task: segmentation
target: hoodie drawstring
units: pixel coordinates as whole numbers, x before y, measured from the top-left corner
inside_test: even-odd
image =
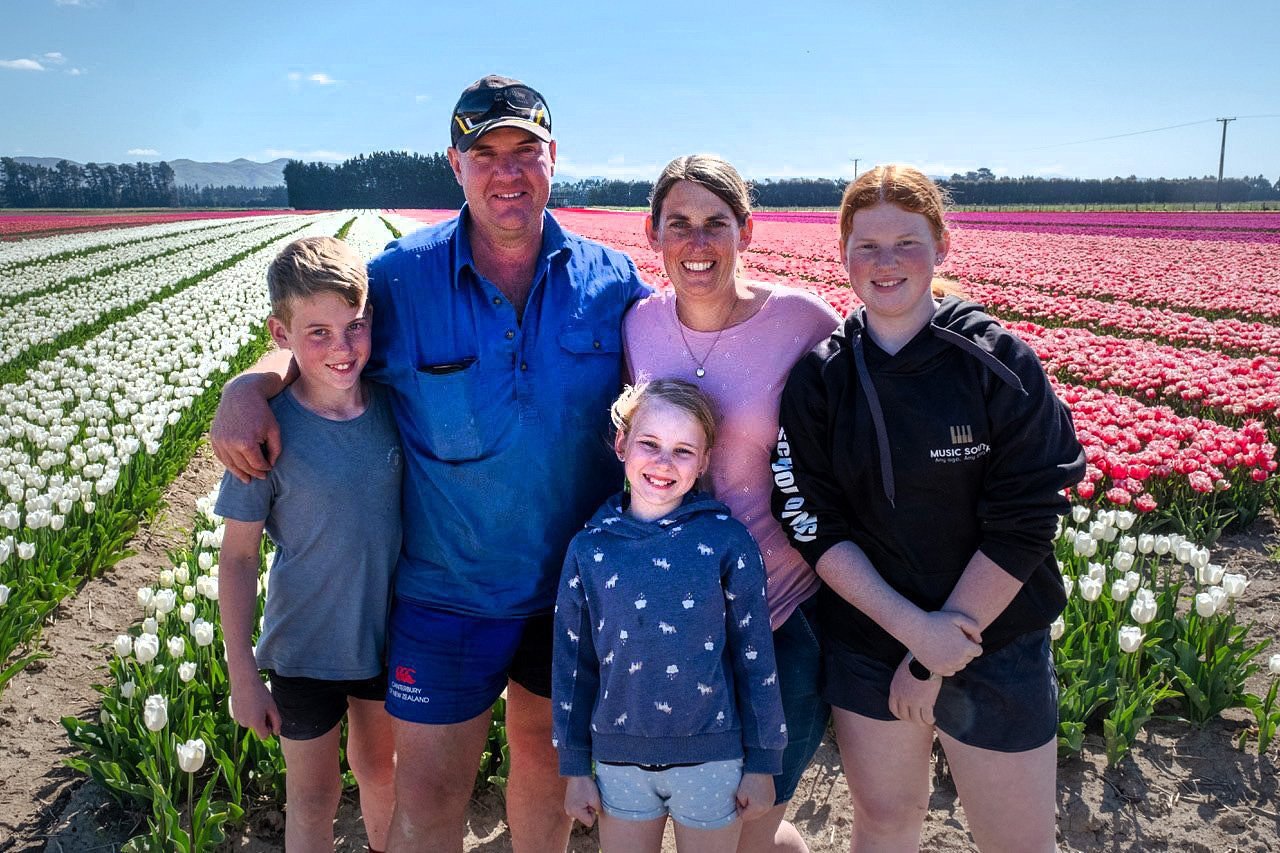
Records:
[[[865,362],[862,337],[860,332],[853,342],[852,350],[860,384],[866,396],[875,427],[880,467],[885,495],[891,506],[896,509],[895,500],[895,485],[889,445],[883,413],[876,391]]]

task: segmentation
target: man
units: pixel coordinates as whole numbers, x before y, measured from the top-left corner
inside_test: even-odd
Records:
[[[393,242],[369,267],[374,349],[365,374],[389,386],[405,452],[404,535],[390,625],[388,709],[395,719],[397,800],[389,848],[396,851],[460,850],[471,784],[489,726],[489,707],[505,687],[511,764],[507,792],[508,821],[516,850],[564,850],[569,833],[550,725],[551,608],[564,551],[574,531],[620,483],[620,468],[605,439],[606,414],[622,373],[620,323],[627,306],[648,292],[627,256],[563,231],[546,210],[556,153],[549,111],[541,94],[513,79],[489,75],[464,90],[453,112],[448,158],[467,200],[458,217]],[[263,402],[290,378],[286,354],[273,354],[228,386],[211,435],[219,458],[241,477],[261,476],[279,452],[279,437]]]

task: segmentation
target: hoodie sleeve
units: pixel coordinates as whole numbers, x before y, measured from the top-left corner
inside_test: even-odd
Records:
[[[804,357],[791,371],[781,398],[779,419],[780,425],[772,460],[773,483],[772,510],[789,540],[809,565],[814,566],[828,549],[851,538],[845,516],[846,498],[836,479],[829,449],[831,445],[828,390],[821,373],[822,358],[816,350]]]
[[[766,597],[765,571],[759,549],[744,527],[736,545],[726,551],[722,584],[724,589],[727,653],[731,659],[734,678],[736,706],[742,729],[744,757],[744,772],[775,774],[781,772],[783,751],[787,740]]]
[[[558,751],[560,773],[564,776],[590,776],[592,767],[590,723],[599,684],[599,665],[595,651],[585,588],[580,573],[575,549],[571,544],[561,574],[554,619],[553,665],[552,684],[553,744]]]
[[[982,537],[979,550],[1016,579],[1025,581],[1050,553],[1058,519],[1070,506],[1061,490],[1078,482],[1085,470],[1085,457],[1074,431],[1069,411],[1059,400],[1033,351],[1015,336],[1002,330],[995,355],[1018,375],[1026,393],[1004,382],[996,382],[988,403],[992,448],[977,509]]]

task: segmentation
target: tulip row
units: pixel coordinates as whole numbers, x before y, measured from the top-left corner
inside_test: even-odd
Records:
[[[1260,232],[1280,232],[1280,213],[1258,212],[1165,212],[1154,211],[1136,212],[1112,211],[1075,212],[1059,211],[964,211],[948,213],[947,219],[950,223],[962,225],[975,224],[1014,225],[1047,225],[1081,228],[1099,227]]]
[[[34,264],[40,264],[75,256],[92,254],[138,243],[143,243],[178,234],[194,232],[221,226],[229,220],[185,220],[179,222],[42,237],[34,237],[0,243],[0,269],[10,271]]]
[[[5,661],[38,628],[41,618],[81,579],[112,563],[140,514],[158,500],[160,487],[177,473],[201,438],[224,379],[258,353],[267,341],[260,323],[268,308],[261,272],[273,255],[293,235],[288,233],[221,270],[207,275],[168,297],[145,304],[129,317],[67,344],[58,355],[32,368],[20,382],[0,385],[0,526],[13,532],[0,540],[0,581],[9,589],[7,603],[0,610],[0,661]],[[291,226],[307,233],[333,233],[335,217],[297,217]]]
[[[1216,351],[1165,345],[1143,340],[1096,334],[1088,330],[1071,327],[1046,328],[1028,321],[1007,322],[1007,327],[1032,346],[1048,370],[1074,381],[1163,403],[1190,414],[1203,414],[1225,423],[1239,422],[1242,418],[1260,418],[1274,431],[1280,426],[1280,357],[1259,355],[1251,358],[1233,358]]]
[[[91,279],[111,276],[130,267],[203,244],[211,246],[229,237],[264,232],[293,218],[289,217],[256,217],[221,221],[216,225],[191,228],[173,235],[136,241],[114,247],[103,247],[97,251],[58,255],[43,261],[17,262],[0,266],[0,305],[9,306],[36,295],[85,282]]]
[[[19,304],[0,307],[0,324],[7,332],[0,346],[0,379],[11,380],[15,369],[25,369],[39,359],[59,350],[66,335],[75,334],[77,329],[115,320],[157,299],[175,293],[221,268],[229,261],[245,253],[257,251],[299,228],[304,218],[296,217],[273,223],[267,229],[232,235],[211,243],[204,243],[120,269],[112,274],[87,280],[76,286],[74,299],[59,290],[28,299]]]
[[[1033,234],[1059,234],[1064,235],[1177,240],[1188,241],[1214,241],[1232,243],[1265,244],[1280,244],[1280,231],[1247,229],[1231,230],[1144,226],[1128,227],[1121,225],[1074,225],[1041,223],[1012,223],[957,222],[950,216],[953,231],[1010,231]]]
[[[1253,642],[1235,618],[1236,601],[1245,594],[1250,580],[1213,563],[1208,550],[1178,535],[1138,533],[1139,516],[1123,510],[1091,513],[1086,506],[1076,505],[1055,546],[1069,599],[1065,611],[1050,628],[1059,687],[1059,750],[1063,755],[1081,751],[1087,728],[1100,723],[1109,764],[1116,764],[1127,754],[1144,724],[1157,712],[1174,715],[1201,727],[1229,708],[1248,707],[1256,713],[1258,752],[1265,752],[1280,715],[1273,712],[1276,688],[1273,681],[1268,700],[1246,693],[1246,680],[1261,668],[1261,656],[1269,641]],[[1280,654],[1273,654],[1267,662],[1271,675],[1280,677]]]
[[[61,232],[96,230],[126,226],[137,226],[193,220],[205,220],[260,215],[277,215],[281,212],[277,210],[245,211],[199,211],[189,210],[180,212],[134,213],[68,214],[0,214],[0,238]]]

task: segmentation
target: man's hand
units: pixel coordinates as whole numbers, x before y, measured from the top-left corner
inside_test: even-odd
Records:
[[[740,818],[744,820],[753,820],[762,816],[773,807],[775,798],[773,775],[758,773],[744,773],[736,793],[737,811]]]
[[[942,683],[940,675],[934,674],[927,680],[920,680],[911,673],[908,666],[912,656],[907,655],[897,669],[891,683],[888,704],[889,709],[898,719],[930,727],[935,724],[933,709]]]
[[[281,721],[278,709],[269,691],[255,672],[253,677],[247,678],[243,684],[233,684],[231,706],[233,717],[239,725],[252,729],[259,738],[265,740],[270,736],[279,733]]]
[[[281,451],[281,438],[278,424],[267,402],[269,398],[257,376],[245,375],[229,382],[225,387],[210,432],[210,439],[215,455],[229,471],[241,481],[247,483],[254,477],[263,478],[275,463]],[[262,448],[265,443],[266,449],[265,457]]]
[[[564,803],[564,809],[567,814],[587,827],[592,827],[601,809],[598,787],[591,776],[572,776],[567,781]]]
[[[922,665],[933,673],[944,677],[953,675],[982,653],[980,629],[974,620],[960,613],[945,611],[935,611],[924,615],[917,628],[905,642],[909,650]]]

